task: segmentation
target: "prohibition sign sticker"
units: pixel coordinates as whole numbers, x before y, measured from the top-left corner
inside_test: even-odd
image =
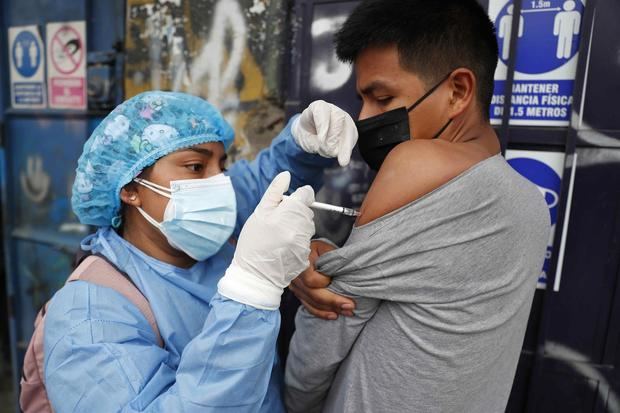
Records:
[[[77,30],[70,26],[62,26],[53,36],[51,42],[51,60],[54,67],[57,71],[65,75],[73,74],[81,66],[84,55],[83,41]]]
[[[53,109],[74,109],[83,110],[87,108],[86,82],[86,58],[87,54],[86,45],[86,27],[84,21],[74,21],[70,22],[58,22],[46,24],[47,40],[47,66],[49,107]]]

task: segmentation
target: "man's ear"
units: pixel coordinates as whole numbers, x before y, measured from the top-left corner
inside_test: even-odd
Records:
[[[141,201],[136,187],[133,182],[124,186],[121,190],[120,195],[122,202],[128,205],[139,207],[141,206]]]
[[[448,80],[451,95],[450,96],[450,118],[453,119],[461,114],[474,104],[476,95],[477,85],[477,81],[475,75],[471,70],[464,68],[460,68],[453,71]]]

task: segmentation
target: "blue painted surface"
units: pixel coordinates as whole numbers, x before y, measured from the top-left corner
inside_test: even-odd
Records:
[[[39,24],[43,25],[48,22],[79,20],[84,20],[87,15],[87,2],[83,0],[64,1],[62,0],[6,0],[7,21],[11,26],[15,26],[33,24]]]
[[[73,255],[70,247],[73,238],[74,251],[83,235],[62,230],[69,224],[76,224],[77,220],[70,210],[70,188],[74,174],[73,167],[76,163],[84,140],[88,133],[89,126],[86,119],[39,118],[11,116],[7,126],[7,149],[11,156],[7,159],[8,185],[8,197],[10,205],[10,242],[14,257],[11,275],[17,275],[16,285],[18,312],[18,343],[27,340],[32,331],[32,323],[37,311],[68,274],[71,262],[68,256]]]
[[[13,221],[14,227],[33,227],[51,229],[57,229],[63,222],[77,222],[70,212],[68,200],[70,196],[70,186],[73,181],[73,171],[70,165],[75,165],[88,131],[88,124],[82,119],[67,120],[62,118],[53,119],[45,118],[25,118],[13,117],[7,125],[7,147],[11,154],[8,167],[12,182],[10,196],[15,206]],[[38,181],[49,182],[48,186]]]
[[[10,322],[14,384],[17,388],[22,359],[33,329],[33,321],[39,308],[63,283],[70,272],[73,257],[86,228],[79,227],[70,207],[70,193],[78,158],[85,140],[101,119],[101,114],[95,114],[53,110],[15,110],[7,107],[9,100],[9,68],[7,59],[0,59],[0,120],[4,121],[4,148],[0,149],[0,183],[2,187],[3,237],[5,245],[5,266],[7,277],[7,291],[13,306]],[[88,52],[113,52],[124,36],[124,0],[4,0],[1,5],[1,51],[3,56],[9,56],[6,41],[8,27],[37,24],[45,43],[45,25],[52,22],[86,20]],[[114,68],[116,76],[123,75],[119,68]],[[120,101],[123,97],[117,92],[116,101]]]
[[[2,210],[2,232],[3,252],[6,301],[4,296],[1,301],[9,303],[14,294],[13,278],[7,273],[11,267],[12,257],[9,250],[8,224],[9,220],[6,214],[8,202],[7,196],[6,152],[3,146],[0,149],[0,198]],[[17,336],[16,320],[13,308],[6,308],[9,312],[9,316],[7,320],[9,339],[11,363],[11,374],[13,389],[18,382],[18,370],[17,361],[18,357],[15,339]],[[10,100],[8,79],[9,67],[6,60],[2,59],[0,62],[0,79],[4,79],[0,84],[0,137],[4,143],[5,136],[4,127],[4,114],[7,104]],[[6,14],[7,6],[6,2],[1,2],[0,7],[0,50],[1,56],[8,56],[7,36],[8,32],[6,22]],[[17,405],[17,394],[13,391],[13,411],[19,412]],[[12,408],[7,405],[8,412]]]

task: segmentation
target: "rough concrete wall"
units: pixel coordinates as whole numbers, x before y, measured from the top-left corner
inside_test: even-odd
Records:
[[[125,94],[126,99],[143,91],[156,89],[188,92],[205,98],[218,107],[236,130],[236,140],[230,155],[233,161],[239,158],[253,158],[257,152],[268,144],[284,125],[284,115],[282,98],[288,11],[288,0],[128,0],[126,47]]]

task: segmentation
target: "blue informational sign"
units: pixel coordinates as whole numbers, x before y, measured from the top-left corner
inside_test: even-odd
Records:
[[[39,34],[37,26],[31,26],[11,27],[9,30],[9,41],[12,106],[18,108],[40,108],[46,106],[46,96],[44,79],[45,73],[45,58],[43,44]]]
[[[547,283],[547,277],[550,267],[550,263],[553,246],[553,237],[557,220],[562,178],[562,174],[564,166],[564,154],[555,152],[522,151],[508,150],[506,156],[509,164],[519,173],[537,186],[545,200],[549,208],[551,226],[551,230],[542,273],[538,281],[539,288],[545,288]]]
[[[574,81],[585,0],[524,0],[518,23],[514,18],[514,6],[512,0],[491,0],[489,4],[489,14],[495,24],[500,58],[495,76],[495,87],[491,110],[492,122],[497,124],[501,121],[505,99],[508,59],[515,59],[515,75],[512,93],[510,118],[512,124],[522,125],[567,126],[570,119]],[[510,50],[510,41],[514,30],[518,30],[517,36],[518,40],[516,54]]]
[[[24,30],[18,33],[13,43],[12,52],[13,63],[15,66],[18,73],[22,76],[28,78],[33,76],[37,71],[41,63],[41,47],[33,34],[29,31]]]

